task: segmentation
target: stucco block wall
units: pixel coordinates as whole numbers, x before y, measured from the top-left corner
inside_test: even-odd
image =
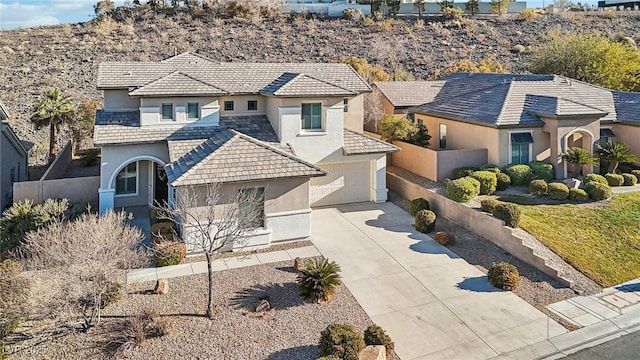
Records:
[[[102,189],[113,188],[114,186],[113,180],[118,171],[132,161],[136,159],[148,157],[156,158],[162,161],[162,165],[166,164],[169,160],[168,149],[166,143],[156,143],[152,144],[121,145],[111,146],[103,146],[101,156],[101,182],[100,186]],[[109,183],[110,179],[113,182]]]
[[[15,176],[14,179],[17,182],[27,180],[28,172],[28,159],[16,150],[4,132],[0,131],[0,211],[9,205],[8,199],[10,198],[13,191],[11,179],[11,172],[13,168]],[[16,199],[14,193],[14,201],[18,201]]]
[[[62,178],[72,160],[73,156],[73,146],[72,141],[68,141],[62,151],[57,154],[56,158],[43,175],[41,180],[47,180]]]
[[[140,115],[141,126],[155,126],[159,125],[166,126],[174,125],[178,126],[183,125],[199,126],[218,125],[220,113],[218,97],[155,97],[153,98],[140,98]],[[199,103],[199,118],[195,120],[187,117],[187,103]],[[173,119],[164,121],[161,117],[161,108],[162,104],[173,104]]]
[[[89,177],[72,178],[37,181],[33,181],[14,183],[14,201],[20,201],[28,199],[36,203],[41,203],[50,198],[66,198],[72,203],[87,203],[96,204],[98,201],[98,191],[100,180],[99,176]]]
[[[220,97],[218,101],[220,108],[220,115],[223,116],[254,115],[261,114],[267,114],[267,97],[259,95],[251,95],[247,96],[241,95],[236,96],[230,96]],[[224,110],[224,101],[234,101],[234,111],[228,111]],[[253,100],[257,101],[258,110],[248,110],[248,100]]]
[[[117,90],[103,90],[104,100],[103,105],[105,110],[137,110],[140,106],[140,99],[138,98],[130,97],[128,94],[129,91],[125,89],[121,89]]]
[[[363,131],[364,107],[364,93],[355,97],[348,99],[347,111],[343,113],[344,119],[344,127],[350,130],[362,133]]]
[[[617,123],[612,125],[612,130],[616,136],[616,140],[624,143],[630,146],[632,154],[637,154],[640,159],[640,127],[624,124]]]

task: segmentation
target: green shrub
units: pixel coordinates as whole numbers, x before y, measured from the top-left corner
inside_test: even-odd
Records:
[[[632,170],[631,173],[632,175],[636,176],[637,180],[640,181],[640,170]]]
[[[156,267],[160,267],[180,264],[184,259],[186,255],[186,247],[184,242],[180,241],[160,241],[152,244],[152,249],[154,262]]]
[[[446,196],[450,199],[459,202],[467,202],[479,195],[480,184],[477,180],[470,177],[464,177],[459,179],[453,180],[447,183],[446,188]]]
[[[478,170],[483,171],[489,171],[497,174],[500,173],[501,173],[501,169],[496,165],[492,164],[486,164],[479,167]]]
[[[537,180],[533,180],[529,183],[528,187],[530,194],[535,195],[543,195],[547,193],[548,187],[547,183],[545,180],[539,179],[535,179]]]
[[[494,208],[500,203],[498,200],[494,199],[485,199],[481,201],[481,210],[485,212],[493,213]]]
[[[516,267],[509,263],[503,262],[499,262],[492,265],[488,272],[488,278],[491,284],[496,287],[505,290],[510,291],[514,290],[518,287],[520,280],[520,276],[518,271]]]
[[[496,188],[498,191],[502,191],[507,189],[511,184],[511,178],[505,173],[500,172],[496,174],[497,181],[497,185]]]
[[[584,189],[586,192],[593,200],[598,201],[606,200],[612,196],[612,192],[611,188],[607,185],[595,181],[585,184]]]
[[[592,182],[597,182],[603,184],[608,185],[608,181],[607,180],[604,176],[594,173],[590,173],[590,174],[585,175],[583,179],[583,183],[586,184]]]
[[[85,166],[92,166],[97,164],[99,157],[100,153],[100,149],[96,148],[92,148],[94,149],[87,149],[83,151],[80,155],[80,157],[82,161]]]
[[[553,167],[550,163],[539,161],[533,161],[528,164],[531,169],[533,179],[540,179],[544,180],[548,183],[552,181],[554,177],[554,171]]]
[[[377,325],[370,325],[365,329],[364,334],[364,341],[366,346],[373,345],[384,345],[386,350],[387,357],[390,357],[394,349],[394,343],[391,339],[381,327]]]
[[[319,303],[325,301],[330,301],[335,293],[337,288],[341,283],[339,272],[341,271],[340,267],[336,262],[323,258],[314,258],[304,263],[301,267],[297,276],[298,288],[299,294],[308,301]]]
[[[453,20],[458,20],[462,19],[463,11],[461,8],[451,7],[447,7],[443,9],[442,8],[441,12],[444,19]]]
[[[550,199],[557,200],[564,200],[568,199],[569,195],[569,189],[566,184],[557,182],[553,183],[548,184],[548,195]]]
[[[589,197],[585,190],[582,189],[572,188],[570,189],[569,190],[569,198],[570,200],[582,202],[583,201],[587,201]]]
[[[493,216],[506,222],[506,226],[517,228],[521,217],[521,211],[516,205],[508,203],[500,203],[495,206],[493,212]]]
[[[418,211],[423,210],[430,210],[430,205],[428,201],[426,199],[422,198],[417,198],[412,200],[411,200],[408,206],[408,211],[410,215],[415,217]]]
[[[608,173],[604,176],[607,181],[609,186],[615,187],[624,185],[624,177],[621,175],[612,173]]]
[[[461,167],[459,168],[455,168],[452,173],[453,177],[454,180],[468,176],[470,176],[475,170],[476,172],[476,168],[472,167]]]
[[[505,169],[505,173],[509,176],[513,185],[519,186],[523,186],[528,184],[532,177],[532,171],[530,166],[525,164],[514,164],[508,165]]]
[[[320,336],[319,347],[320,356],[335,356],[343,360],[358,360],[359,354],[365,347],[365,343],[363,338],[354,326],[343,324],[332,324],[322,331]]]
[[[380,132],[381,138],[383,140],[390,142],[397,140],[404,140],[411,134],[414,129],[414,127],[410,120],[405,117],[396,117],[391,114],[386,114],[378,123],[378,128]]]
[[[433,211],[427,210],[421,210],[415,214],[415,229],[423,233],[429,233],[435,229],[437,216]]]
[[[494,193],[496,189],[497,183],[497,178],[496,173],[488,171],[474,171],[470,176],[475,179],[479,181],[480,185],[480,195],[490,195]]]
[[[632,174],[628,173],[623,173],[622,175],[624,179],[623,185],[626,186],[632,186],[636,185],[638,181],[636,176]]]

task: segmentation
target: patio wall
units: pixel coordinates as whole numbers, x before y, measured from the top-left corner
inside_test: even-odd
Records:
[[[540,256],[530,247],[526,243],[526,239],[518,233],[521,229],[513,229],[505,226],[504,222],[475,208],[451,200],[431,190],[427,189],[393,173],[387,172],[387,185],[389,189],[408,199],[423,197],[429,201],[432,209],[440,216],[457,223],[492,242],[519,259],[531,265],[567,286],[571,286],[572,282],[559,274],[558,270],[547,264],[545,258]]]
[[[74,203],[83,203],[87,202],[97,204],[98,202],[98,190],[101,178],[98,175],[93,177],[84,177],[20,182],[14,183],[14,202],[21,201],[28,199],[36,203],[41,203],[50,198],[55,198],[60,199],[65,198]]]
[[[62,178],[64,174],[69,166],[73,157],[73,144],[70,140],[65,146],[62,151],[58,153],[55,159],[48,168],[46,172],[42,176],[41,180],[46,180],[57,179]]]

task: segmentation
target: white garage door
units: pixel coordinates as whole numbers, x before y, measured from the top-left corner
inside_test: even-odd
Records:
[[[310,198],[311,206],[320,206],[359,202],[370,201],[371,183],[371,178],[370,161],[362,162],[337,163],[333,164],[317,164],[329,173],[325,177],[311,178],[310,189]]]

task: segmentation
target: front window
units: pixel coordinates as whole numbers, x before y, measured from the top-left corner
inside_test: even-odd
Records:
[[[321,111],[321,103],[309,103],[307,104],[302,104],[302,130],[322,130]]]
[[[610,128],[604,128],[600,129],[600,139],[599,143],[602,144],[609,142],[612,142],[613,140],[616,136]]]
[[[133,162],[121,170],[118,174],[116,178],[116,195],[137,194],[137,162]]]
[[[188,103],[187,106],[187,110],[188,118],[191,119],[198,119],[199,117],[199,104],[197,103]]]
[[[249,100],[247,104],[247,109],[250,111],[254,111],[258,110],[257,101],[258,100]]]
[[[249,188],[240,190],[239,203],[239,217],[244,226],[251,228],[264,227],[264,220],[265,216],[264,209],[264,204],[265,200],[264,195],[264,187],[260,187],[258,188]]]
[[[162,120],[172,120],[173,118],[173,104],[162,104]]]
[[[531,133],[527,132],[528,133],[511,133],[511,163],[520,164],[528,163],[530,160],[531,144],[533,143],[533,139]]]
[[[234,109],[234,101],[224,101],[224,110],[227,111],[233,111]]]
[[[447,134],[446,136],[447,130],[447,128],[445,124],[439,124],[439,148],[442,149],[446,149],[446,140]]]

